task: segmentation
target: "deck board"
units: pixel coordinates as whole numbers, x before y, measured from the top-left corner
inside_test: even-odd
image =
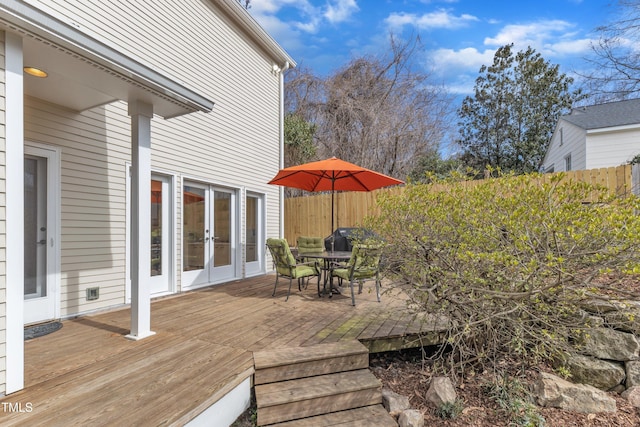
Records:
[[[330,298],[317,296],[315,286],[299,291],[294,285],[289,301],[285,302],[286,288],[280,287],[275,297],[271,297],[275,276],[265,275],[153,300],[151,310],[151,328],[156,334],[139,342],[123,338],[129,333],[130,311],[127,307],[65,321],[60,331],[25,342],[25,389],[3,398],[0,402],[32,404],[32,412],[0,412],[0,425],[60,426],[77,425],[107,426],[112,425],[182,425],[242,375],[253,373],[253,351],[357,339],[367,340],[392,334],[423,331],[433,325],[420,323],[404,313],[404,301],[398,296],[383,294],[381,304],[376,301],[375,293],[358,295],[356,308],[352,306],[348,292]]]

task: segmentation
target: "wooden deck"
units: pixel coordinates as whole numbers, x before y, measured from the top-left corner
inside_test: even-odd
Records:
[[[267,275],[203,289],[153,301],[151,325],[156,335],[136,342],[123,338],[129,332],[130,310],[122,309],[65,321],[60,331],[25,342],[25,389],[0,399],[0,425],[60,426],[183,425],[253,373],[253,351],[359,339],[373,351],[415,345],[416,333],[434,331],[434,326],[413,319],[404,309],[404,299],[398,294],[383,294],[381,303],[376,303],[375,292],[364,291],[357,299],[358,306],[352,308],[349,295],[318,298],[313,284],[301,292],[293,290],[289,301],[285,303],[286,287],[280,286],[275,298],[271,296],[275,276]]]

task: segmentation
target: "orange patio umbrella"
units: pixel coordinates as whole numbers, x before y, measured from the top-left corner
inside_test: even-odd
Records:
[[[334,232],[334,191],[370,191],[389,186],[403,184],[403,181],[388,176],[339,159],[334,156],[328,159],[304,164],[281,169],[269,184],[285,186],[301,189],[312,192],[331,191],[331,232]]]

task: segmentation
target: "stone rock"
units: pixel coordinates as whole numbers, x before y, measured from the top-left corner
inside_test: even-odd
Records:
[[[618,310],[618,308],[616,305],[609,301],[594,298],[590,300],[582,302],[581,304],[581,308],[590,313],[597,314],[602,314],[612,312]]]
[[[624,391],[621,395],[624,398],[631,404],[636,408],[640,408],[640,386],[634,386]]]
[[[573,384],[556,376],[542,372],[533,386],[533,392],[538,405],[545,407],[552,407],[583,413],[616,412],[616,401],[606,393],[592,386],[583,384]]]
[[[571,357],[567,362],[568,367],[571,373],[571,377],[574,382],[583,384],[587,384],[603,390],[609,390],[625,381],[626,373],[621,364],[616,363],[576,354]]]
[[[640,358],[640,344],[634,335],[628,333],[606,328],[593,328],[588,331],[588,335],[584,341],[584,346],[580,349],[581,353],[603,359],[622,361],[636,360]]]
[[[393,415],[396,415],[401,412],[410,408],[409,398],[396,393],[389,389],[383,388],[382,391],[382,395],[383,405],[388,412]]]
[[[619,394],[623,393],[626,389],[625,385],[621,384],[618,385],[610,389],[609,392],[613,392]]]
[[[607,324],[616,329],[638,335],[640,335],[640,309],[634,306],[635,307],[626,308],[604,314],[604,318]]]
[[[400,413],[398,420],[399,427],[424,427],[424,416],[420,411],[412,409],[408,409],[410,410],[405,410]]]
[[[628,389],[635,386],[640,386],[640,361],[626,361],[625,364],[626,376],[626,380],[625,384]]]
[[[590,327],[597,328],[603,327],[605,326],[605,322],[604,318],[598,316],[592,315],[586,317],[586,324],[590,326]]]
[[[445,403],[452,403],[456,400],[457,396],[455,389],[449,378],[445,377],[434,377],[431,381],[430,386],[425,396],[426,400],[432,403],[435,408],[439,407]]]

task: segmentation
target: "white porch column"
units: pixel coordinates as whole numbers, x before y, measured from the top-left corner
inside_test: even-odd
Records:
[[[131,226],[131,332],[126,337],[133,340],[139,340],[155,334],[150,329],[150,257],[151,227],[150,223],[151,207],[151,143],[150,139],[151,121],[153,114],[153,106],[140,101],[129,102],[129,113],[132,125],[132,135]]]
[[[6,281],[0,287],[6,287],[6,395],[24,388],[24,182],[24,150],[23,59],[22,39],[17,35],[6,32],[5,37],[5,111],[5,147],[6,231]]]

